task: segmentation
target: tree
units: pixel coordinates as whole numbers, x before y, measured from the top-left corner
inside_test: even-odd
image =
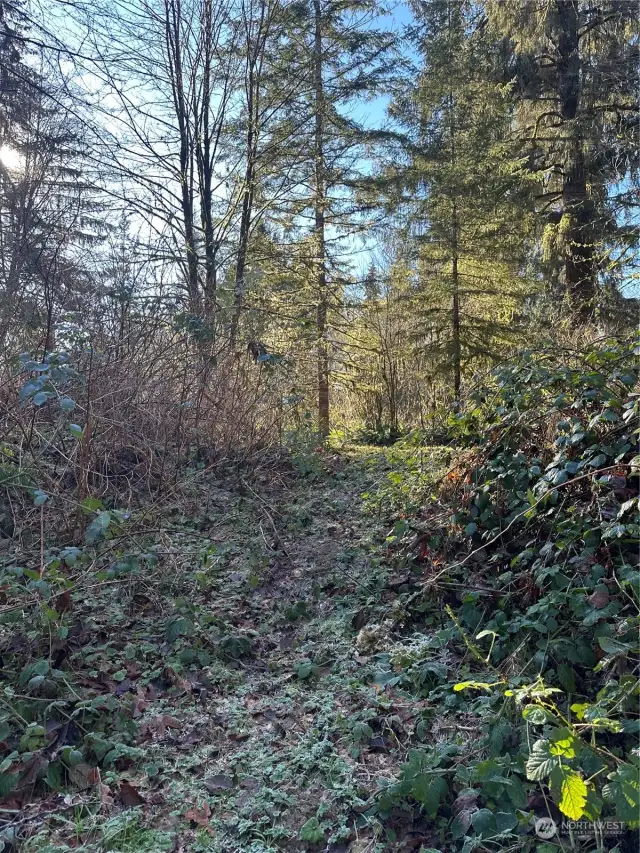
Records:
[[[525,251],[527,191],[517,148],[507,141],[510,117],[508,88],[492,83],[491,76],[496,47],[481,24],[477,8],[468,0],[428,0],[415,4],[416,23],[411,32],[422,59],[418,72],[394,101],[390,111],[399,129],[386,135],[391,153],[371,187],[385,198],[390,212],[396,211],[410,241],[404,255],[410,262],[415,282],[413,309],[420,320],[416,332],[417,345],[430,351],[436,371],[449,377],[455,399],[459,398],[463,371],[467,365],[496,355],[502,345],[513,333],[512,319],[527,288],[521,275]]]
[[[46,62],[42,50],[33,48],[22,58],[16,48],[10,66],[2,65],[10,94],[3,117],[3,132],[12,162],[0,164],[0,298],[3,310],[0,325],[0,341],[11,348],[28,346],[48,352],[54,348],[56,327],[69,312],[79,311],[83,303],[94,295],[88,250],[101,242],[108,227],[108,217],[89,180],[83,131],[70,106],[65,81],[45,74]]]
[[[489,23],[497,35],[503,37],[504,79],[514,82],[517,131],[525,144],[531,170],[541,179],[537,212],[546,228],[543,241],[550,269],[558,274],[576,319],[587,320],[602,301],[600,290],[605,273],[616,267],[622,275],[638,238],[638,229],[625,222],[625,214],[638,200],[633,183],[639,166],[637,139],[639,130],[638,87],[639,83],[638,12],[636,0],[528,0],[517,4],[500,0],[488,0]]]
[[[296,49],[291,52],[288,72],[303,82],[295,100],[293,120],[298,129],[290,142],[303,156],[298,158],[292,171],[294,178],[290,198],[273,214],[281,219],[308,249],[306,287],[312,290],[315,309],[315,342],[318,431],[323,440],[329,434],[332,336],[332,318],[341,302],[341,290],[346,271],[342,259],[346,243],[366,225],[353,191],[361,178],[366,137],[362,127],[348,115],[355,98],[367,98],[376,93],[388,75],[387,60],[392,40],[389,34],[371,25],[381,9],[373,0],[342,0],[338,2],[311,0],[309,4],[296,4],[290,32]]]

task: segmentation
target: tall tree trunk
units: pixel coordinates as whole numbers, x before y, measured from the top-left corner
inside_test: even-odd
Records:
[[[183,85],[183,77],[181,43],[181,9],[179,0],[165,0],[165,34],[169,75],[171,83],[173,103],[179,131],[180,143],[179,158],[180,166],[181,200],[187,268],[187,288],[191,313],[200,315],[201,305],[198,269],[198,260],[195,239],[194,212],[192,178],[192,151],[188,125],[187,106]]]
[[[246,170],[240,224],[238,251],[236,262],[234,289],[234,308],[231,322],[230,337],[230,344],[231,350],[235,350],[239,322],[244,300],[246,260],[250,230],[253,201],[253,163],[248,162]]]
[[[454,186],[451,197],[451,255],[452,271],[451,275],[452,293],[451,317],[453,376],[454,394],[455,400],[459,402],[461,383],[461,339],[460,316],[459,263],[459,231],[460,227],[456,191]],[[456,136],[457,132],[456,109],[456,101],[453,91],[448,96],[449,118],[450,148],[450,163],[454,174],[457,164],[457,155]],[[452,23],[451,18],[451,6],[448,6],[448,20],[449,32],[451,32]]]
[[[235,349],[239,321],[244,299],[245,287],[245,270],[253,207],[256,151],[257,147],[257,112],[254,69],[252,60],[249,69],[247,95],[247,131],[246,142],[247,148],[243,195],[241,212],[238,249],[236,263],[234,289],[234,308],[231,322],[230,337],[230,349]]]
[[[321,0],[314,0],[315,37],[314,43],[315,143],[315,232],[317,307],[317,363],[318,385],[318,430],[322,441],[329,435],[329,362],[327,316],[328,312],[325,233],[325,211],[326,201],[324,147],[324,101]]]
[[[456,200],[454,196],[452,212],[452,337],[454,384],[454,391],[455,399],[459,401],[461,384],[461,340],[460,317],[459,272],[458,266],[459,258],[458,236],[459,226]]]
[[[269,35],[272,21],[272,10],[269,5],[269,0],[259,0],[259,14],[255,20],[253,16],[253,3],[248,3],[248,13],[243,3],[243,21],[245,30],[246,52],[245,88],[247,103],[246,160],[234,285],[234,305],[230,330],[230,349],[235,350],[238,328],[246,291],[245,274],[249,240],[252,228],[258,164],[261,109],[261,91],[267,39]]]
[[[210,326],[211,334],[215,329],[215,317],[217,309],[216,245],[214,236],[213,213],[213,165],[211,155],[210,113],[211,107],[211,65],[213,48],[212,39],[213,18],[212,0],[205,0],[201,13],[200,23],[203,55],[203,80],[202,101],[200,105],[201,123],[201,137],[196,141],[201,187],[201,217],[204,236],[205,262],[204,307],[205,316]]]
[[[596,279],[597,271],[594,247],[593,211],[587,187],[587,177],[581,140],[575,140],[571,161],[563,183],[562,196],[563,215],[569,217],[570,226],[567,231],[565,249],[565,281],[570,302],[575,307],[578,319],[588,319],[593,313],[597,288]]]
[[[573,126],[580,110],[581,86],[581,68],[578,0],[555,0],[560,30],[558,41],[557,86],[560,110],[563,120],[568,123],[567,131],[572,138],[565,163],[562,191],[562,215],[568,219],[569,226],[566,230],[564,261],[565,284],[569,298],[580,319],[587,319],[593,311],[597,287],[597,276],[593,232],[594,208],[589,196],[584,147],[579,128]]]

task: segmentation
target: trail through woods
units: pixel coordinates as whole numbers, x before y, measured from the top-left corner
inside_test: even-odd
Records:
[[[327,454],[307,476],[269,471],[263,478],[235,479],[230,487],[207,476],[191,487],[190,495],[163,515],[153,536],[159,566],[146,578],[99,586],[75,606],[75,626],[67,642],[76,678],[92,696],[108,695],[120,709],[132,708],[129,743],[115,763],[121,772],[97,774],[81,763],[75,770],[76,782],[87,776],[85,788],[68,801],[82,817],[74,827],[60,817],[62,794],[27,806],[27,819],[49,824],[40,842],[74,838],[83,849],[252,851],[291,850],[371,851],[396,849],[392,820],[385,835],[366,813],[381,779],[392,780],[414,739],[426,704],[371,681],[375,653],[388,644],[389,623],[378,621],[397,597],[408,572],[398,578],[385,559],[385,538],[389,532],[367,507],[363,492],[373,494],[390,469],[383,453],[374,451],[356,456]],[[397,837],[426,843],[426,835],[402,815]]]
[[[70,515],[66,495],[23,485],[8,464],[14,537],[2,540],[0,600],[0,746],[0,840],[11,853],[139,853],[205,851],[216,853],[465,853],[492,840],[502,850],[525,838],[525,851],[555,853],[559,846],[539,848],[538,821],[551,821],[560,834],[581,818],[598,834],[592,816],[602,814],[619,853],[636,851],[640,790],[637,771],[638,625],[638,413],[636,344],[610,342],[588,354],[586,371],[524,359],[499,371],[485,411],[474,403],[451,420],[448,445],[425,444],[421,434],[409,434],[386,449],[344,442],[322,446],[302,441],[208,464],[193,456],[153,491],[144,479],[121,510],[106,496],[85,498]]]
[[[640,824],[640,363],[638,263],[640,191],[638,17],[634,0],[413,0],[388,7],[373,0],[77,0],[0,0],[0,817],[0,853],[566,853],[638,853]]]

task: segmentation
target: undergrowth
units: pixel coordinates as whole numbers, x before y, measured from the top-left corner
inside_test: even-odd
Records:
[[[423,567],[424,582],[406,601],[416,635],[400,642],[385,658],[385,683],[415,691],[459,715],[470,715],[475,736],[472,746],[459,737],[412,753],[396,780],[382,790],[376,809],[386,815],[396,805],[417,806],[439,827],[441,843],[461,845],[463,850],[525,841],[545,853],[559,845],[610,847],[636,837],[640,818],[638,601],[639,486],[637,364],[635,346],[611,341],[565,361],[526,353],[517,361],[495,371],[490,384],[475,391],[461,412],[451,418],[450,430],[472,448],[449,473],[432,508],[413,514],[400,541]],[[384,499],[390,508],[402,503],[407,489],[390,477]],[[533,831],[532,817],[553,819],[549,836]],[[434,597],[445,610],[440,626],[434,618]],[[442,519],[443,505],[452,508],[448,519]]]
[[[164,493],[123,501],[107,493],[82,495],[56,481],[45,455],[29,467],[15,439],[4,443],[0,621],[1,843],[7,851],[155,851],[177,849],[223,853],[422,851],[608,849],[633,850],[640,812],[638,599],[638,365],[633,346],[611,341],[565,358],[527,354],[496,371],[449,420],[449,446],[425,447],[414,433],[386,448],[319,449],[312,434],[289,437],[288,448],[224,472],[189,459]],[[81,443],[65,386],[78,381],[60,361],[34,374],[22,391],[22,408],[49,406],[48,436]]]

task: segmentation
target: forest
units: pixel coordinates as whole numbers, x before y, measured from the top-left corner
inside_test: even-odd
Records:
[[[640,90],[640,11],[637,0],[211,0],[0,0],[0,853],[636,853],[640,848]]]

